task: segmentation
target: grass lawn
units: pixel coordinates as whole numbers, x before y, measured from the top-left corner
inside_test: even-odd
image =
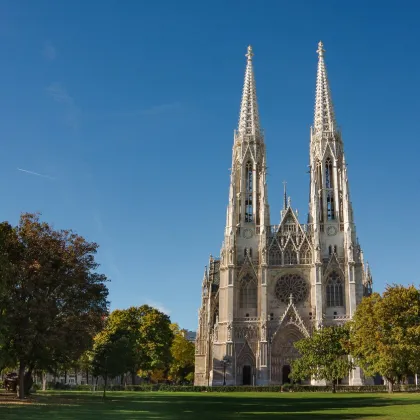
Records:
[[[106,402],[102,400],[101,393],[79,392],[70,391],[68,392],[39,392],[27,401],[20,402],[9,395],[0,394],[0,420],[7,420],[66,420],[71,419],[86,420],[97,419],[101,420],[162,419],[208,420],[231,419],[272,419],[277,418],[293,420],[342,420],[346,419],[399,420],[420,420],[420,394],[357,394],[299,393],[183,393],[145,392],[109,392]]]

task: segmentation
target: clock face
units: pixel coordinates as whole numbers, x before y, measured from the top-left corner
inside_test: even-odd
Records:
[[[253,234],[252,230],[248,228],[246,230],[245,228],[243,234],[244,238],[248,239],[252,238]]]
[[[337,232],[337,230],[335,226],[328,226],[327,230],[327,234],[330,236],[334,236]]]

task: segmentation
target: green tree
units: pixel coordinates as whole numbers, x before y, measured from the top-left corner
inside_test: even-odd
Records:
[[[172,324],[172,329],[174,333],[174,338],[171,347],[171,354],[172,358],[169,371],[170,378],[178,382],[185,380],[190,380],[194,371],[195,351],[195,345],[186,339],[186,330],[180,330],[178,324]]]
[[[350,351],[368,375],[380,374],[387,379],[389,392],[393,392],[393,385],[406,376],[420,371],[420,291],[414,286],[405,287],[400,285],[387,286],[383,296],[375,292],[369,297],[364,298],[356,310],[351,325]]]
[[[315,330],[311,336],[298,341],[294,344],[302,357],[292,362],[292,371],[290,376],[295,380],[304,380],[310,378],[317,380],[325,380],[332,383],[332,393],[336,392],[336,381],[347,376],[353,367],[353,363],[349,357],[347,349],[349,337],[349,329],[345,326],[334,326],[332,327],[325,327]]]
[[[104,379],[103,399],[106,397],[106,390],[108,377],[113,378],[117,376],[122,375],[128,370],[128,365],[131,358],[132,350],[128,335],[124,333],[125,332],[120,330],[110,334],[106,331],[99,333],[95,338],[93,349],[90,354],[90,361],[92,372],[94,376],[102,376]]]
[[[107,296],[106,277],[96,272],[98,266],[94,258],[98,248],[97,244],[88,242],[82,237],[69,230],[54,230],[49,224],[40,221],[39,215],[31,214],[23,214],[17,227],[13,227],[7,222],[0,224],[0,277],[4,292],[0,294],[0,338],[2,351],[19,366],[19,375],[20,383],[19,392],[21,399],[31,386],[32,372],[35,368],[41,370],[51,370],[58,366],[78,359],[85,350],[91,347],[94,335],[103,327],[103,318],[107,312]]]
[[[147,305],[143,305],[139,307],[133,307],[123,310],[116,310],[111,313],[107,321],[106,330],[108,335],[119,331],[126,336],[131,345],[132,353],[128,365],[128,370],[132,376],[132,381],[134,384],[136,375],[138,371],[149,372],[155,369],[159,369],[165,368],[169,365],[171,358],[171,354],[170,350],[173,337],[173,333],[170,326],[170,317],[154,308]]]

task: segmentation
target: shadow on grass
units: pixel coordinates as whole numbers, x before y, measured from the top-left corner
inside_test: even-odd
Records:
[[[295,394],[291,395],[279,394],[270,395],[214,394],[130,393],[110,393],[106,401],[102,400],[99,394],[66,392],[49,395],[36,395],[30,404],[0,406],[1,419],[8,420],[27,418],[34,420],[46,419],[63,420],[76,419],[85,420],[90,419],[111,420],[140,419],[189,420],[250,419],[254,420],[280,418],[286,420],[349,420],[374,418],[405,419],[403,406],[412,406],[413,413],[420,412],[420,396],[408,398],[367,395]],[[394,416],[396,412],[400,417]]]

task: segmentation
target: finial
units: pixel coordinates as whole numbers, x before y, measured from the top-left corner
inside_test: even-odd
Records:
[[[248,61],[252,61],[252,58],[254,54],[253,55],[253,51],[251,45],[249,45],[247,49],[247,53],[246,56],[248,60]]]
[[[285,211],[287,208],[287,181],[283,181],[284,189],[284,198],[283,201],[284,199],[283,207]]]
[[[291,293],[289,297],[289,303],[292,304],[293,304],[293,294]]]
[[[324,55],[325,50],[323,49],[323,45],[322,41],[319,41],[318,46],[318,48],[316,52],[318,53],[319,57],[323,57]]]

